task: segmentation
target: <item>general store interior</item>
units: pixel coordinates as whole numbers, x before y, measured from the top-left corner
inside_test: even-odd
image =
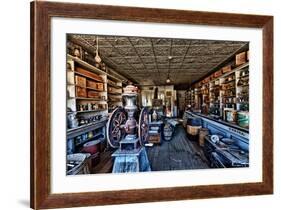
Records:
[[[67,125],[66,137],[67,167],[67,175],[86,174],[136,172],[241,167],[249,167],[249,67],[249,43],[240,41],[205,40],[162,38],[105,36],[73,34],[68,34],[66,47],[67,107],[66,115]]]

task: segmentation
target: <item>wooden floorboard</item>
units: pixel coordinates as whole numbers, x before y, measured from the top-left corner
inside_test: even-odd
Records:
[[[107,152],[102,152],[100,156],[100,160],[99,164],[94,167],[91,169],[91,173],[95,174],[100,173],[111,173],[112,171],[113,164],[112,157],[111,158],[112,151],[105,151]]]
[[[162,141],[162,144],[160,145],[155,144],[154,146],[150,147],[146,147],[148,157],[152,171],[160,171],[177,170],[200,169],[209,168],[209,164],[201,148],[198,144],[198,142],[192,141],[188,139],[185,129],[180,125],[176,129],[173,136],[172,141]],[[91,173],[112,173],[113,161],[111,155],[114,152],[112,151],[101,152],[100,161],[98,165],[91,169]]]
[[[147,147],[148,158],[151,165],[152,172],[153,171],[179,170],[196,169],[200,169],[209,168],[208,161],[204,155],[202,149],[197,142],[189,140],[183,127],[180,124],[176,129],[171,141],[162,141],[162,145],[155,145],[152,147]]]

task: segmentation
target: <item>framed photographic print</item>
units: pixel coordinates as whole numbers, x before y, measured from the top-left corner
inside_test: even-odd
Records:
[[[35,209],[161,201],[269,194],[273,194],[273,17],[269,16],[144,8],[36,1],[31,4],[31,207]]]

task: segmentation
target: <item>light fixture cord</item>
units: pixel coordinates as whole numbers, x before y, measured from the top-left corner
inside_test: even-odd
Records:
[[[97,46],[97,53],[98,51],[98,36],[96,36]]]

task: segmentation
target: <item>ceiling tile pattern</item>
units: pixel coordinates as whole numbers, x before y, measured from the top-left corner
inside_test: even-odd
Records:
[[[171,80],[171,84],[179,85],[184,84],[190,84],[207,74],[237,51],[246,45],[248,42],[232,41],[204,40],[182,39],[158,38],[130,37],[106,36],[98,36],[98,43],[100,55],[104,61],[119,73],[139,84],[161,85],[166,84],[166,80],[168,76]],[[97,36],[93,35],[82,35],[70,35],[71,40],[74,40],[82,45],[95,52],[97,43]]]

